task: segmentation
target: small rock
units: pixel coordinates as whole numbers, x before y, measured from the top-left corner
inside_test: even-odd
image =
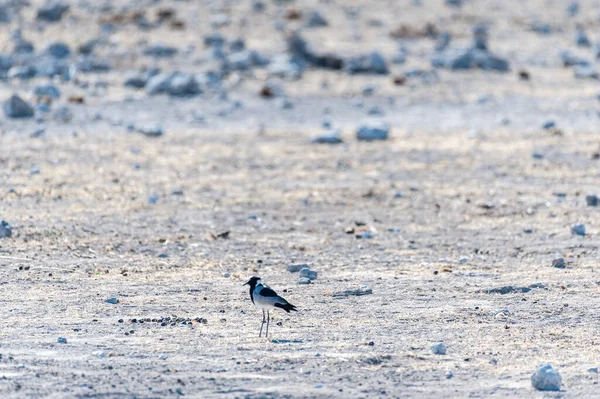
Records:
[[[113,297],[108,299],[107,298],[104,302],[106,303],[113,304],[118,304],[119,302],[119,300],[117,298]]]
[[[311,280],[307,277],[300,277],[297,282],[297,284],[302,284],[300,285],[309,284],[311,283]]]
[[[552,33],[552,28],[550,24],[542,22],[538,20],[533,22],[530,27],[530,30],[536,33],[544,35],[548,35]]]
[[[324,144],[339,144],[344,142],[341,137],[341,133],[339,129],[334,129],[325,132],[317,136],[312,137],[310,140],[311,143]]]
[[[360,296],[369,295],[373,293],[372,289],[367,286],[363,286],[357,289],[351,289],[334,293],[331,295],[334,297],[341,297],[356,296]]]
[[[57,342],[62,344],[66,344],[67,343],[67,339],[64,337],[58,337]]]
[[[564,258],[557,258],[552,261],[552,267],[558,268],[562,269],[566,267],[565,261]]]
[[[290,264],[286,266],[288,271],[293,273],[298,272],[304,268],[309,268],[309,265],[307,264]]]
[[[92,352],[92,355],[97,357],[100,358],[104,358],[106,356],[105,352],[98,350],[100,351],[96,351]]]
[[[586,235],[585,224],[581,223],[578,223],[571,225],[570,228],[572,234],[584,236]]]
[[[152,56],[158,58],[166,58],[173,57],[178,51],[178,49],[174,47],[160,44],[152,45],[144,49],[143,54],[148,56]]]
[[[35,166],[34,166],[32,167],[31,167],[30,171],[30,175],[36,175],[40,174],[40,170],[39,167]]]
[[[591,367],[586,370],[589,372],[590,372],[598,374],[599,372],[599,368],[597,367]]]
[[[156,204],[159,200],[159,196],[156,194],[154,194],[148,197],[148,204],[152,205]]]
[[[573,1],[566,7],[566,11],[569,17],[573,17],[578,14],[580,7],[579,8],[579,4],[577,1]]]
[[[153,124],[146,124],[148,125],[137,126],[135,127],[136,131],[148,137],[159,137],[163,135],[164,133],[163,129],[159,125]]]
[[[56,59],[63,59],[68,57],[71,53],[69,46],[62,42],[56,42],[51,44],[46,48],[45,52],[52,57]]]
[[[318,275],[317,271],[313,270],[310,270],[310,271],[307,277],[312,281],[317,279],[317,273]]]
[[[0,238],[10,238],[12,235],[12,226],[7,222],[3,220],[1,221],[0,222]]]
[[[435,44],[435,51],[441,52],[447,49],[451,41],[452,37],[449,32],[444,32],[440,34],[439,34]]]
[[[547,121],[542,125],[542,127],[543,129],[548,130],[552,129],[556,127],[556,125],[555,121],[551,120]]]
[[[453,372],[449,370],[448,370],[445,375],[447,379],[451,379],[453,376]]]
[[[299,276],[302,277],[308,277],[310,272],[310,268],[308,267],[303,267],[299,272]]]
[[[564,50],[560,52],[560,56],[562,63],[564,67],[570,67],[578,65],[585,66],[589,66],[590,62],[586,60],[574,55],[568,50]]]
[[[14,66],[9,69],[7,75],[8,79],[20,79],[24,80],[32,78],[36,75],[36,69],[30,66]]]
[[[377,52],[371,52],[373,53],[356,56],[344,61],[343,66],[346,71],[351,74],[367,73],[388,75],[389,71],[385,59],[381,53]]]
[[[582,47],[591,47],[591,43],[587,35],[583,29],[582,28],[578,28],[575,35],[575,42],[577,46]]]
[[[463,256],[459,258],[459,263],[466,263],[468,262],[468,258],[464,256]]]
[[[55,99],[60,97],[60,90],[55,85],[49,84],[45,84],[41,85],[37,85],[34,89],[33,93],[35,97],[42,98],[50,98]]]
[[[327,27],[329,24],[327,20],[317,11],[311,11],[308,15],[306,22],[304,26],[307,28],[312,28]]]
[[[29,118],[34,116],[34,111],[32,107],[18,96],[13,94],[9,99],[4,102],[4,111],[6,116],[10,118]]]
[[[50,1],[45,5],[39,8],[38,7],[36,19],[48,22],[55,22],[60,21],[65,13],[69,10],[69,6],[61,1]]]
[[[167,359],[167,355],[163,353],[160,353],[162,354],[158,354],[160,355],[158,356],[160,360],[165,360]]]
[[[385,140],[388,138],[389,132],[389,126],[385,122],[381,121],[373,121],[369,122],[366,122],[360,125],[357,131],[357,139],[362,141]]]
[[[592,79],[597,80],[600,78],[600,74],[598,72],[593,66],[589,65],[576,65],[574,68],[574,74],[575,78],[580,79]]]
[[[534,388],[541,391],[559,391],[562,384],[562,380],[560,375],[557,371],[553,369],[551,365],[547,364],[543,364],[538,367],[531,377],[531,381]]]
[[[446,353],[446,347],[444,343],[439,343],[432,345],[430,348],[433,353],[437,355],[445,355]]]
[[[598,196],[594,195],[588,195],[587,194],[586,199],[587,206],[596,207],[597,207],[599,203],[599,199]]]

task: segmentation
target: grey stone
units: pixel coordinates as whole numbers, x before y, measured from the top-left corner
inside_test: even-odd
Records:
[[[13,54],[19,54],[21,55],[26,54],[32,54],[35,50],[33,43],[27,40],[25,40],[20,38],[14,41]]]
[[[589,372],[598,374],[599,372],[599,368],[597,367],[591,367],[586,370]]]
[[[593,66],[589,65],[576,65],[574,68],[574,74],[575,78],[580,79],[590,79],[599,80],[600,76],[598,72]]]
[[[10,118],[29,118],[34,116],[34,111],[32,107],[26,102],[16,95],[12,95],[9,99],[4,102],[4,111],[6,116]]]
[[[3,220],[1,221],[0,222],[0,238],[10,238],[12,235],[12,226],[7,222]]]
[[[148,94],[151,95],[159,94],[168,92],[171,83],[171,79],[174,77],[174,73],[160,73],[151,77],[147,82],[145,89]]]
[[[329,130],[319,135],[312,137],[310,140],[311,143],[320,144],[339,144],[344,142],[341,137],[341,133],[339,129],[332,129],[334,130]]]
[[[306,19],[305,27],[308,28],[312,28],[327,27],[329,24],[327,20],[317,11],[311,11],[308,15]]]
[[[148,125],[136,126],[136,131],[146,136],[151,137],[159,137],[163,135],[164,133],[163,129],[159,125],[153,124],[146,124]]]
[[[32,166],[34,167],[31,167],[30,171],[30,175],[39,175],[40,173],[40,168],[36,166]]]
[[[531,382],[533,387],[538,390],[543,391],[560,391],[562,383],[562,379],[560,375],[551,365],[547,364],[541,364],[536,370],[531,377]]]
[[[70,109],[66,106],[61,106],[54,111],[53,116],[54,119],[62,123],[67,123],[71,121],[73,117],[73,115]]]
[[[296,32],[287,39],[287,45],[288,51],[295,61],[301,63],[308,64],[316,67],[328,69],[339,70],[344,66],[345,62],[343,58],[337,55],[329,53],[323,54],[318,53],[313,50],[306,40],[304,40],[300,34]]]
[[[256,66],[262,66],[267,64],[267,60],[259,53],[253,50],[245,50],[229,55],[226,59],[226,68],[229,70],[237,70],[241,71],[248,70]]]
[[[446,372],[445,375],[447,379],[451,379],[453,376],[453,372],[449,370],[449,371]]]
[[[253,0],[252,4],[252,8],[254,12],[259,13],[263,13],[266,8],[266,6],[264,2],[260,0]]]
[[[60,97],[60,90],[55,85],[49,84],[46,84],[42,85],[38,85],[34,88],[33,93],[36,97],[41,98],[51,98],[55,99]]]
[[[144,49],[143,54],[149,56],[160,58],[166,58],[173,57],[178,51],[178,49],[174,47],[160,44],[152,45]]]
[[[564,258],[557,258],[552,261],[552,267],[558,268],[562,269],[566,267],[565,261]]]
[[[488,294],[497,294],[504,295],[512,293],[526,293],[530,291],[535,288],[544,288],[544,285],[540,283],[535,283],[528,286],[505,286],[497,288],[487,289],[480,291]]]
[[[119,302],[119,301],[116,297],[112,297],[112,298],[107,299],[103,302],[110,304],[118,304]]]
[[[372,289],[366,286],[361,286],[360,288],[356,289],[349,289],[344,291],[336,292],[331,295],[334,297],[341,297],[356,296],[360,296],[369,295],[373,293]]]
[[[88,54],[79,56],[77,60],[77,69],[82,72],[87,73],[98,73],[107,72],[112,69],[111,64],[109,60],[100,58],[92,54]]]
[[[460,51],[454,51],[436,54],[431,59],[432,66],[436,67],[445,68],[456,71],[456,70],[477,69],[488,70],[500,72],[507,72],[511,69],[508,61],[484,50],[473,48]]]
[[[311,280],[307,277],[300,277],[297,282],[297,284],[305,285],[306,284],[310,284],[311,282]]]
[[[553,129],[557,126],[556,125],[555,121],[551,120],[549,120],[545,122],[544,123],[542,126],[543,129],[548,130]]]
[[[287,270],[293,273],[298,272],[303,269],[305,268],[309,268],[309,265],[307,264],[289,264],[291,265],[287,265]]]
[[[11,21],[11,16],[9,12],[8,7],[5,5],[0,5],[0,23],[10,23]]]
[[[311,281],[316,280],[318,275],[317,271],[314,270],[310,270],[308,276],[307,276]]]
[[[308,267],[303,267],[299,272],[299,276],[302,277],[308,277],[310,272],[310,268]]]
[[[200,86],[193,75],[181,73],[177,73],[170,79],[168,89],[168,93],[173,96],[192,96],[201,93],[201,89]]]
[[[207,47],[222,47],[226,44],[226,39],[219,33],[214,33],[208,35],[204,37],[204,45]]]
[[[69,5],[68,5],[61,1],[50,1],[43,6],[38,9],[36,18],[39,20],[49,22],[57,22],[61,20],[63,16],[69,9]]]
[[[384,140],[388,139],[389,133],[389,126],[385,122],[381,121],[371,121],[369,122],[365,122],[360,125],[357,130],[357,139],[361,141]]]
[[[586,33],[583,29],[579,28],[581,29],[577,29],[575,36],[575,42],[577,46],[582,47],[591,47],[591,43]]]
[[[445,5],[453,7],[458,7],[462,6],[464,0],[446,0],[444,1]]]
[[[578,65],[585,66],[589,66],[590,62],[587,60],[581,58],[572,54],[569,50],[562,50],[559,55],[560,55],[561,60],[564,67],[569,67]]]
[[[62,42],[56,42],[51,44],[46,48],[45,52],[49,55],[57,59],[63,59],[68,57],[71,53],[69,46]]]
[[[267,67],[267,71],[270,76],[280,77],[286,79],[292,80],[296,80],[301,78],[303,73],[303,69],[302,65],[294,60],[290,55],[286,54],[281,54],[272,58],[270,62]]]
[[[586,199],[587,206],[596,207],[597,207],[599,203],[599,199],[597,195],[588,195],[587,194]]]
[[[29,79],[33,78],[36,74],[36,69],[30,66],[14,66],[8,70],[7,78],[12,79]]]
[[[62,344],[66,344],[67,343],[67,339],[64,337],[58,337],[57,342]]]
[[[0,55],[0,72],[7,72],[12,66],[13,68],[14,61],[13,63],[13,58],[9,56]]]
[[[234,53],[242,51],[246,49],[245,40],[242,38],[237,38],[235,39],[229,43],[229,49],[231,53]]]
[[[437,355],[445,355],[447,350],[447,349],[444,343],[439,343],[432,345],[430,348],[433,353]]]
[[[552,28],[550,24],[539,21],[535,21],[530,25],[530,30],[536,33],[544,35],[548,35],[552,33]]]
[[[581,223],[575,223],[577,224],[573,224],[570,226],[571,234],[584,236],[586,235],[585,224]]]
[[[452,37],[449,32],[442,32],[437,37],[434,49],[439,52],[446,50],[450,44]]]
[[[369,74],[388,74],[389,72],[385,59],[381,53],[377,52],[371,52],[373,53],[356,56],[348,59],[343,62],[343,66],[346,71],[351,74],[360,74],[364,73]]]

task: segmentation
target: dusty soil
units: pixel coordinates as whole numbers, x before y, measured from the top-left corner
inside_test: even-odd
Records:
[[[494,50],[511,60],[512,73],[438,71],[439,80],[431,85],[411,80],[406,86],[393,86],[390,76],[348,76],[342,72],[309,70],[301,81],[283,83],[295,107],[279,110],[273,100],[259,99],[260,75],[230,89],[229,96],[245,105],[224,117],[218,114],[232,102],[209,96],[181,99],[147,96],[122,88],[122,68],[101,77],[111,85],[98,96],[85,91],[86,105],[71,105],[74,117],[70,123],[47,121],[43,137],[31,138],[36,122],[3,119],[0,147],[0,218],[12,224],[14,236],[0,240],[1,327],[0,332],[0,397],[159,398],[183,396],[204,398],[547,397],[598,397],[598,374],[587,370],[599,366],[600,280],[598,273],[598,208],[586,206],[586,195],[598,192],[597,82],[573,79],[572,71],[559,67],[558,48],[571,47],[574,22],[587,23],[589,34],[597,33],[598,4],[582,1],[582,15],[567,21],[562,2],[533,2],[514,12],[516,2],[487,1],[479,8],[470,3],[460,12],[431,1],[418,8],[408,1],[389,2],[400,16],[414,11],[414,23],[437,21],[467,42],[473,21],[492,21]],[[254,273],[298,307],[299,313],[273,312],[269,339],[258,337],[261,315],[251,304],[244,282]],[[379,104],[392,128],[389,141],[365,143],[356,141],[353,133],[370,106]],[[383,26],[364,30],[363,43],[391,55],[397,46],[386,33],[396,18],[363,1],[364,14],[383,20]],[[340,4],[302,1],[298,8],[323,7],[335,25],[308,37],[318,43],[320,34],[339,38],[323,44],[352,43]],[[563,375],[562,393],[534,392],[529,377],[540,363],[550,363]],[[310,145],[308,138],[319,132],[325,109],[345,138],[342,145]],[[548,37],[529,33],[522,24],[535,13],[563,29]],[[165,129],[164,137],[150,138],[125,130],[129,122],[159,122]],[[273,27],[251,18],[258,30],[247,29],[249,47],[275,51],[280,42],[251,41]],[[311,285],[296,285],[298,276],[285,269],[291,263],[308,263],[319,275]],[[415,54],[408,61],[427,69],[432,40],[408,41]],[[190,23],[178,47],[197,40],[207,28]],[[35,82],[10,82],[0,88],[3,99],[13,91],[26,92]],[[367,83],[378,87],[362,108],[355,107],[355,98]],[[333,294],[367,285],[372,295],[339,297]],[[185,119],[194,110],[203,110],[207,122],[198,125]],[[493,293],[494,288],[533,286],[528,292]],[[195,321],[185,325],[151,321],[174,316]],[[228,10],[234,21],[248,11],[248,2]],[[571,235],[570,224],[586,223],[586,237]],[[202,15],[203,6],[177,1],[176,6]],[[447,346],[447,355],[434,355],[429,347],[441,341]],[[521,65],[532,73],[532,81],[520,81],[516,72]],[[85,18],[76,9],[74,29],[84,29]],[[556,120],[559,132],[540,128],[547,119]],[[65,83],[63,98],[83,90]],[[551,267],[556,257],[565,257],[565,269]],[[137,32],[138,38],[156,38],[161,32]],[[363,230],[373,232],[373,239],[356,238]],[[328,80],[331,89],[322,91],[321,81]],[[410,69],[393,65],[393,73]],[[53,26],[56,37],[66,34]]]

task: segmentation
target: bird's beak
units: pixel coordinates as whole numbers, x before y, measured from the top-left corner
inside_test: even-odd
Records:
[[[243,286],[248,285],[250,284],[247,282],[243,284]]]

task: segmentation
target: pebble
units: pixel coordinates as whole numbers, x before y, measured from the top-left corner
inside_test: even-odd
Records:
[[[571,233],[575,235],[585,236],[586,235],[585,224],[581,223],[575,223],[577,224],[572,224],[570,227]]]
[[[365,122],[360,125],[357,130],[357,139],[362,141],[385,140],[389,137],[389,126],[385,122],[381,121],[372,121],[368,122]]]
[[[30,168],[30,175],[36,175],[40,174],[40,168],[36,166],[34,166]]]
[[[467,263],[468,261],[468,257],[464,256],[463,256],[459,258],[459,263]]]
[[[46,48],[45,52],[52,57],[56,59],[63,59],[68,57],[71,53],[69,46],[62,42],[56,42],[51,44]]]
[[[559,391],[561,387],[562,383],[562,379],[560,375],[557,371],[553,369],[551,365],[547,364],[542,364],[536,370],[531,377],[531,381],[534,388],[541,391]]]
[[[562,269],[566,267],[566,266],[564,258],[555,258],[552,262],[552,267],[558,268]]]
[[[433,353],[437,355],[445,355],[446,353],[446,349],[447,349],[444,343],[439,343],[432,345],[430,348]]]
[[[156,194],[152,194],[154,195],[149,196],[147,201],[148,203],[148,204],[152,205],[156,204],[159,200],[159,196]]]
[[[173,57],[178,51],[178,49],[174,47],[160,44],[155,44],[157,45],[152,45],[147,47],[143,50],[143,54],[148,56],[152,56],[158,58],[166,58]]]
[[[158,137],[163,136],[164,132],[161,126],[154,124],[146,124],[148,125],[136,126],[135,125],[135,130],[140,133],[148,137]]]
[[[66,344],[67,343],[67,339],[64,337],[58,337],[57,342],[62,344]]]
[[[306,284],[310,284],[311,282],[311,280],[307,277],[300,277],[297,282],[297,284],[305,285]]]
[[[0,222],[0,238],[10,238],[12,235],[12,226],[7,222],[3,220],[1,221]]]
[[[556,122],[552,120],[549,120],[545,122],[544,123],[542,126],[543,129],[548,130],[552,129],[556,127]]]
[[[34,88],[33,92],[34,96],[35,96],[39,98],[50,98],[55,99],[60,97],[60,90],[55,85],[49,84],[44,84],[42,85],[38,85]]]
[[[118,304],[119,302],[119,300],[117,298],[113,297],[108,299],[107,298],[104,302],[106,303],[113,304]]]
[[[386,61],[382,54],[378,52],[371,52],[373,53],[361,55],[348,59],[343,62],[343,66],[346,71],[351,74],[360,74],[364,73],[369,74],[380,74],[384,75],[389,73]]]
[[[599,199],[598,196],[594,195],[588,195],[587,197],[586,195],[586,200],[587,206],[596,207],[597,207],[599,203]]]
[[[369,295],[373,293],[372,289],[365,285],[357,289],[350,289],[343,291],[337,292],[332,294],[333,297],[341,297],[356,296],[360,296]]]
[[[307,19],[305,25],[306,28],[314,28],[327,27],[329,24],[327,20],[317,11],[312,11],[308,14]]]
[[[341,133],[339,129],[332,129],[325,132],[319,135],[312,137],[310,140],[311,143],[322,144],[340,144],[344,142],[341,137]]]
[[[599,368],[597,367],[591,367],[586,370],[589,372],[590,372],[598,374],[599,372]]]
[[[286,266],[288,271],[293,273],[298,272],[303,269],[305,268],[309,268],[309,265],[307,264],[290,264]]]
[[[34,111],[32,107],[26,102],[17,95],[12,95],[9,99],[5,101],[3,107],[5,115],[10,118],[30,118],[34,116]]]
[[[69,9],[69,5],[64,3],[63,1],[54,0],[49,2],[45,5],[39,8],[38,7],[36,18],[39,20],[49,22],[57,22],[61,20],[63,16]]]
[[[161,360],[165,360],[167,359],[167,355],[163,353],[159,354],[158,358]]]
[[[447,379],[451,379],[453,376],[453,372],[449,370],[448,370],[445,375],[445,376]]]
[[[100,350],[92,352],[92,355],[99,358],[103,358],[106,357],[106,356],[105,352],[104,352]]]
[[[583,29],[579,28],[576,32],[575,37],[575,42],[577,46],[582,47],[591,47],[591,43],[587,35]]]

